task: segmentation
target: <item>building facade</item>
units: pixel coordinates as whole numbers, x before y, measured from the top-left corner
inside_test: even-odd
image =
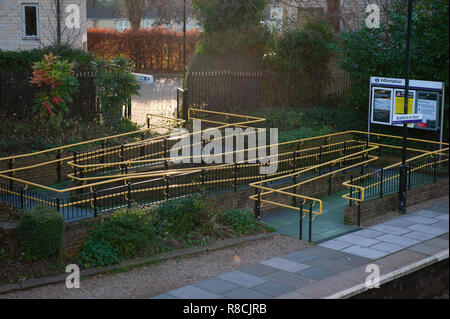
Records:
[[[59,0],[59,7],[60,17],[58,20],[58,0],[0,0],[0,49],[9,51],[26,50],[60,44],[69,46],[73,48],[87,50],[87,35],[86,0]]]

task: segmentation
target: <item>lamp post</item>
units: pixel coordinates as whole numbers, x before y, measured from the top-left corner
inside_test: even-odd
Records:
[[[399,185],[399,213],[404,214],[406,213],[406,196],[407,174],[406,158],[407,148],[407,125],[409,124],[404,123],[403,127],[402,164],[400,168]],[[408,9],[407,32],[406,47],[405,70],[405,81],[404,110],[404,114],[408,114],[409,90],[409,78],[410,56],[410,43],[411,31],[412,9],[412,0],[408,0]]]

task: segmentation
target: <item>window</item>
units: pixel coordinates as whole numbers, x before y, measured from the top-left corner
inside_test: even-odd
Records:
[[[118,23],[118,30],[120,31],[124,31],[124,30],[129,28],[129,21],[123,20],[119,20]]]
[[[38,38],[39,36],[39,8],[38,4],[25,4],[23,5],[22,6],[22,10],[23,26],[24,38]]]

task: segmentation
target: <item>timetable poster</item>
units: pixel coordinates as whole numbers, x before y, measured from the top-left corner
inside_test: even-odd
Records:
[[[400,89],[396,89],[394,92],[394,114],[404,114],[405,92],[404,90]],[[415,98],[415,93],[417,93],[413,90],[409,90],[408,93],[408,107],[407,114],[413,114],[414,112]],[[413,128],[415,124],[411,123],[407,126]],[[403,124],[395,124],[393,125],[399,126],[403,126]]]
[[[438,93],[434,92],[421,92],[423,91],[417,93],[417,113],[422,114],[422,123],[416,123],[415,126],[417,128],[423,128],[433,130],[438,130],[438,107],[439,97]]]
[[[391,124],[392,95],[393,93],[392,89],[386,88],[382,88],[374,87],[372,95],[373,99],[372,106],[373,104],[372,115],[372,122],[382,124]]]

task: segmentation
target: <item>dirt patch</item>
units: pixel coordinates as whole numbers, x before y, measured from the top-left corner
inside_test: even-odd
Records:
[[[166,260],[157,264],[139,267],[127,272],[94,276],[81,281],[80,289],[66,289],[65,282],[21,291],[17,291],[0,295],[0,298],[148,298],[170,290],[237,269],[242,266],[257,263],[264,260],[307,247],[308,243],[297,239],[279,235],[254,241],[216,251],[201,253],[197,255],[184,258]],[[240,263],[236,263],[235,255],[240,257]]]

